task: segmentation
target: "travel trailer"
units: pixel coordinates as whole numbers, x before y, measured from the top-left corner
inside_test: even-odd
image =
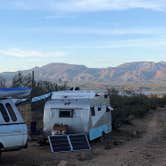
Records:
[[[112,108],[110,105],[110,103],[108,95],[104,93],[98,93],[94,91],[87,91],[80,90],[76,91],[65,91],[53,92],[52,95],[51,99],[46,102],[44,110],[44,115],[43,119],[44,127],[44,132],[46,135],[71,134],[78,134],[83,133],[87,135],[90,141],[91,141],[104,135],[105,134],[110,133],[112,130],[112,119],[111,114]]]
[[[23,119],[17,108],[14,103],[12,99],[12,97],[17,98],[21,98],[26,96],[29,95],[31,90],[27,88],[9,88],[1,89],[0,87],[0,154],[4,151],[18,150],[27,146],[28,134],[27,129],[27,125],[25,124]]]

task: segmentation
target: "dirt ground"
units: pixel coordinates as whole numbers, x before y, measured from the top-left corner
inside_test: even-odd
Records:
[[[97,141],[91,143],[92,149],[91,151],[74,152],[64,153],[51,153],[49,146],[44,146],[42,147],[38,146],[36,142],[30,142],[28,149],[23,150],[15,152],[8,152],[3,154],[0,166],[63,166],[85,166],[105,166],[109,165],[116,166],[166,166],[166,108],[161,108],[156,111],[150,114],[143,119],[135,120],[129,125],[125,125],[117,131],[112,131],[111,135],[107,136],[103,142]]]

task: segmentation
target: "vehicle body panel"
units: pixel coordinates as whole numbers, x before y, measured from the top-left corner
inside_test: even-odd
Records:
[[[1,106],[3,105],[9,118],[9,121],[5,121],[5,120],[1,111],[0,109],[0,138],[1,150],[5,151],[12,150],[16,150],[26,146],[27,144],[28,137],[27,130],[27,125],[25,124],[23,119],[17,108],[14,103],[13,103],[11,99],[6,99],[2,100],[1,98],[0,102]],[[8,108],[7,110],[6,104],[10,104],[11,107],[16,117],[16,118],[14,121],[10,114]]]

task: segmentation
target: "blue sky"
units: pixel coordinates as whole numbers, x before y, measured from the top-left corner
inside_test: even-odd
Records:
[[[0,66],[0,72],[5,71],[12,71],[26,69],[47,64],[51,62],[60,62],[86,65],[90,67],[101,67],[116,66],[125,62],[140,61],[164,61],[166,57],[166,4],[165,0],[0,0],[0,61],[2,62]]]

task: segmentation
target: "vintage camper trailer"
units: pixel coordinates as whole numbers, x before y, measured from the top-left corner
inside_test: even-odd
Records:
[[[44,116],[43,120],[44,124],[44,131],[47,135],[54,134],[63,134],[84,133],[88,136],[89,140],[93,140],[106,134],[112,131],[112,123],[111,113],[112,107],[110,106],[109,99],[108,95],[103,93],[98,93],[94,91],[83,91],[79,90],[77,91],[67,91],[53,92],[52,95],[51,100],[47,101],[45,105],[44,112]]]
[[[2,151],[18,150],[27,146],[28,134],[27,129],[27,125],[25,124],[23,119],[17,108],[14,103],[11,97],[15,97],[19,98],[27,95],[30,93],[30,89],[24,88],[20,88],[14,89],[16,88],[12,88],[8,89],[0,89],[0,155]]]

